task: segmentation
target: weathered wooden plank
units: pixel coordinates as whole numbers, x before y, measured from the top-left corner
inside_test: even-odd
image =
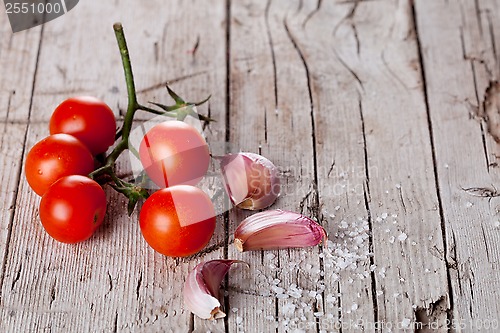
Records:
[[[92,239],[82,244],[71,246],[60,244],[50,239],[39,224],[37,206],[39,200],[22,180],[17,205],[25,208],[16,210],[2,292],[1,329],[27,331],[48,328],[59,332],[77,327],[83,331],[186,331],[203,327],[206,323],[193,322],[192,316],[183,306],[181,289],[186,275],[200,260],[223,257],[223,250],[216,246],[225,239],[223,219],[219,219],[216,234],[210,245],[214,251],[190,260],[166,259],[149,248],[141,236],[137,223],[137,214],[128,219],[125,212],[125,200],[109,191],[109,212],[103,226]],[[122,20],[127,35],[141,101],[155,100],[166,101],[167,95],[163,87],[163,81],[179,78],[174,87],[185,96],[195,99],[202,99],[211,92],[210,114],[219,121],[211,125],[207,133],[208,141],[216,143],[225,138],[225,24],[225,3],[220,1],[162,2],[158,1],[139,6],[121,1],[120,6],[133,9],[116,16],[116,4],[93,5],[81,3],[76,10],[46,25],[35,90],[33,113],[26,149],[48,134],[46,122],[55,106],[66,97],[81,94],[90,94],[102,98],[115,110],[126,107],[126,96],[120,60],[111,26],[115,20]],[[128,160],[123,158],[118,168],[123,173],[129,172]],[[199,45],[194,55],[189,53],[199,36]],[[224,321],[216,323],[215,328],[224,331]],[[203,106],[202,111],[207,114],[208,108]],[[158,88],[148,89],[159,84]]]
[[[0,14],[3,18],[0,22],[0,69],[2,67],[0,85],[0,121],[5,122],[5,121],[26,122],[29,116],[34,77],[37,66],[37,60],[40,43],[41,33],[41,27],[13,34],[11,29],[3,5]]]
[[[308,215],[317,215],[312,127],[310,112],[307,71],[288,33],[283,21],[294,4],[287,2],[264,2],[243,1],[231,3],[230,57],[230,141],[236,145],[236,149],[261,153],[269,158],[287,174],[282,180],[282,195],[274,207],[303,212]],[[316,293],[321,294],[319,279],[320,265],[318,249],[314,248],[301,250],[254,252],[240,254],[231,246],[228,250],[230,256],[250,263],[250,270],[240,270],[229,277],[229,304],[232,309],[238,309],[235,316],[228,318],[230,331],[245,330],[269,332],[275,330],[282,332],[291,330],[301,321],[314,322],[318,305],[315,297]],[[229,230],[231,234],[246,213],[234,212],[231,216],[231,222]]]
[[[439,188],[444,216],[447,246],[446,255],[450,268],[453,296],[453,324],[457,331],[468,332],[486,328],[481,325],[487,321],[498,323],[500,310],[498,304],[499,275],[498,264],[499,260],[498,201],[487,197],[496,194],[495,185],[499,180],[496,156],[498,146],[487,133],[488,123],[475,120],[483,113],[487,87],[499,78],[499,64],[496,46],[500,35],[498,21],[500,12],[496,1],[418,1],[415,5],[421,47],[424,64],[439,184]],[[495,121],[493,116],[488,119]]]
[[[330,330],[356,331],[361,329],[369,332],[373,331],[374,315],[374,303],[372,297],[372,283],[370,273],[370,245],[368,215],[364,197],[365,193],[366,171],[362,118],[359,108],[359,86],[352,76],[334,56],[338,46],[344,53],[355,49],[354,40],[350,34],[346,33],[345,18],[352,10],[351,6],[317,2],[304,4],[296,16],[290,16],[288,20],[290,35],[294,38],[308,68],[312,100],[312,115],[314,119],[317,165],[318,189],[323,223],[330,236],[330,242],[324,254],[323,263],[324,269],[323,316],[319,318],[319,329]],[[338,35],[331,35],[338,29],[343,32]]]
[[[2,281],[4,273],[6,252],[10,237],[10,233],[13,222],[13,214],[16,207],[16,199],[18,191],[18,186],[21,176],[20,177],[23,148],[23,144],[27,126],[22,124],[8,124],[4,123],[0,124],[2,131],[0,142],[0,154],[1,158],[0,169],[0,180],[2,185],[0,189],[0,196],[2,199],[0,202],[0,267],[2,268],[0,272],[0,281]]]
[[[340,290],[342,328],[347,330],[385,328],[417,327],[421,315],[443,299],[447,300],[446,266],[439,254],[443,247],[430,141],[427,125],[425,102],[419,70],[417,45],[414,37],[411,9],[407,1],[379,1],[341,4],[324,3],[297,22],[291,32],[297,36],[297,45],[302,49],[310,69],[313,98],[315,102],[315,135],[317,142],[319,193],[323,208],[337,216],[327,224],[330,232],[346,235],[352,234],[354,239],[363,244],[365,221],[370,221],[374,258],[371,266],[364,249],[357,272],[342,271],[340,275],[339,290],[334,283],[339,277],[325,273],[325,278],[329,278],[326,292],[333,296]],[[442,311],[435,316],[445,325],[446,311]],[[357,248],[352,245],[345,250],[356,253]],[[336,307],[330,306],[328,311],[334,311]],[[333,34],[324,33],[325,29]],[[340,261],[334,258],[334,264]]]

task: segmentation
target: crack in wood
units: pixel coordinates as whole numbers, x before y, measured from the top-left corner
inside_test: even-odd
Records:
[[[482,118],[486,124],[488,132],[497,143],[500,143],[500,83],[497,81],[490,81],[489,85],[486,90],[484,95],[483,108]]]
[[[140,298],[140,292],[143,278],[143,274],[142,271],[141,271],[138,281],[136,289],[136,298],[139,302]]]
[[[313,16],[320,11],[323,0],[318,0],[316,8],[307,15],[302,24],[302,29],[305,29],[306,27],[306,25]]]
[[[443,258],[446,269],[446,279],[449,298],[450,309],[453,310],[454,306],[453,289],[451,281],[451,276],[448,259],[448,243],[446,224],[443,207],[437,162],[437,156],[431,113],[427,88],[427,78],[424,60],[422,43],[420,39],[419,29],[415,1],[411,1],[411,10],[410,12],[415,32],[415,38],[417,46],[417,50],[420,67],[420,76],[423,84],[422,89],[426,111],[427,121],[432,157],[434,179],[438,203],[440,220],[441,234],[443,242],[443,249],[444,253]],[[448,322],[452,320],[452,311],[449,311],[447,318]]]
[[[153,91],[157,89],[165,87],[167,84],[169,85],[187,80],[193,78],[209,73],[205,70],[202,71],[196,72],[189,74],[173,78],[150,86],[140,90],[137,90],[137,94],[147,93],[148,92]]]
[[[265,17],[266,32],[270,49],[273,69],[274,94],[275,105],[274,106],[276,110],[278,107],[278,91],[277,76],[277,72],[276,57],[274,47],[272,36],[269,23],[269,16],[270,8],[272,0],[268,0],[267,5],[266,3],[265,13],[264,17]],[[266,143],[267,141],[267,136],[266,137]],[[266,135],[267,135],[267,131],[266,130]]]
[[[334,47],[332,47],[334,55],[340,63],[353,77],[359,85],[361,91],[364,93],[364,87],[363,83],[355,71],[349,66],[347,64],[340,56],[337,51]]]

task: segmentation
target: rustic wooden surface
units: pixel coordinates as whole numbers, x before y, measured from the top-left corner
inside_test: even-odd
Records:
[[[402,332],[500,332],[500,170],[500,2],[496,0],[346,0],[138,1],[123,0],[107,3],[83,1],[71,12],[43,26],[12,35],[4,9],[0,10],[0,118],[1,134],[0,193],[0,332]],[[316,218],[329,232],[329,246],[296,250],[238,253],[231,244],[233,229],[249,213],[233,210],[218,217],[217,231],[204,254],[185,259],[164,258],[148,247],[139,232],[136,213],[130,219],[124,214],[126,202],[108,189],[109,211],[104,224],[91,240],[71,247],[51,240],[42,229],[38,215],[39,198],[28,188],[23,172],[24,156],[34,143],[48,134],[47,123],[53,109],[66,97],[87,93],[103,99],[122,117],[127,101],[119,55],[115,43],[111,24],[120,20],[126,29],[140,101],[166,101],[165,82],[169,81],[182,95],[198,100],[211,93],[212,100],[200,110],[218,120],[204,131],[214,150],[228,149],[259,152],[273,160],[282,170],[283,195],[274,207],[298,211]],[[181,289],[186,275],[198,262],[216,258],[234,258],[249,262],[250,268],[234,267],[223,286],[227,318],[214,322],[200,320],[183,308]],[[124,174],[131,168],[125,159],[118,164]]]

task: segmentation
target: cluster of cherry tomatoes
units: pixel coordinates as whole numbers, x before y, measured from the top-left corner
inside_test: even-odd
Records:
[[[93,97],[74,97],[64,101],[55,110],[50,119],[50,135],[34,145],[27,155],[25,167],[26,178],[31,188],[42,197],[40,204],[40,219],[44,228],[51,237],[63,243],[75,243],[89,239],[102,222],[106,212],[107,200],[102,185],[108,181],[118,180],[113,169],[109,170],[111,176],[105,181],[96,181],[88,176],[102,165],[102,157],[119,136],[113,111],[103,102]],[[140,145],[139,154],[146,174],[160,189],[148,197],[142,207],[139,220],[142,234],[151,247],[162,254],[170,256],[188,256],[201,250],[209,241],[215,229],[215,213],[213,205],[207,194],[195,186],[207,172],[210,160],[210,155],[207,143],[196,129],[182,121],[172,120],[157,125],[147,132]]]
[[[93,171],[95,166],[94,157],[98,154],[105,152],[115,141],[116,122],[113,112],[106,104],[99,100],[91,97],[77,97],[66,100],[57,107],[50,119],[50,135],[34,145],[27,155],[25,166],[26,179],[33,190],[42,197],[40,204],[40,218],[43,226],[49,235],[60,242],[69,243],[75,243],[89,239],[102,222],[106,211],[106,196],[101,186],[96,182],[86,176]]]

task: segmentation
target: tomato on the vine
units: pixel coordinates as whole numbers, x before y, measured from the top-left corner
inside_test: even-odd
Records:
[[[113,113],[109,106],[97,98],[88,96],[80,96],[67,99],[58,106],[53,113],[50,120],[50,134],[62,133],[71,134],[83,142],[94,155],[105,152],[114,143],[116,128],[116,121]]]
[[[27,155],[25,165],[25,172],[27,180],[30,186],[38,195],[42,196],[53,183],[64,176],[75,175],[86,175],[93,171],[94,167],[94,162],[93,157],[90,152],[84,144],[76,138],[67,134],[56,134],[47,137],[34,145]]]
[[[210,158],[208,146],[205,140],[195,128],[183,121],[166,121],[155,126],[146,133],[140,145],[139,152],[141,162],[147,174],[153,181],[157,185],[161,188],[182,184],[189,185],[196,185],[205,175],[208,169]]]
[[[192,255],[203,249],[210,240],[215,229],[216,220],[214,207],[208,195],[199,188],[187,185],[179,185],[157,191],[146,200],[140,212],[140,226],[142,234],[149,245],[158,252],[167,256],[176,257],[182,257]]]
[[[49,235],[58,241],[65,243],[74,243],[83,241],[91,237],[94,232],[101,224],[104,218],[106,210],[106,196],[104,191],[98,183],[87,177],[76,175],[61,178],[51,186],[43,196],[40,203],[40,218],[43,226]]]

